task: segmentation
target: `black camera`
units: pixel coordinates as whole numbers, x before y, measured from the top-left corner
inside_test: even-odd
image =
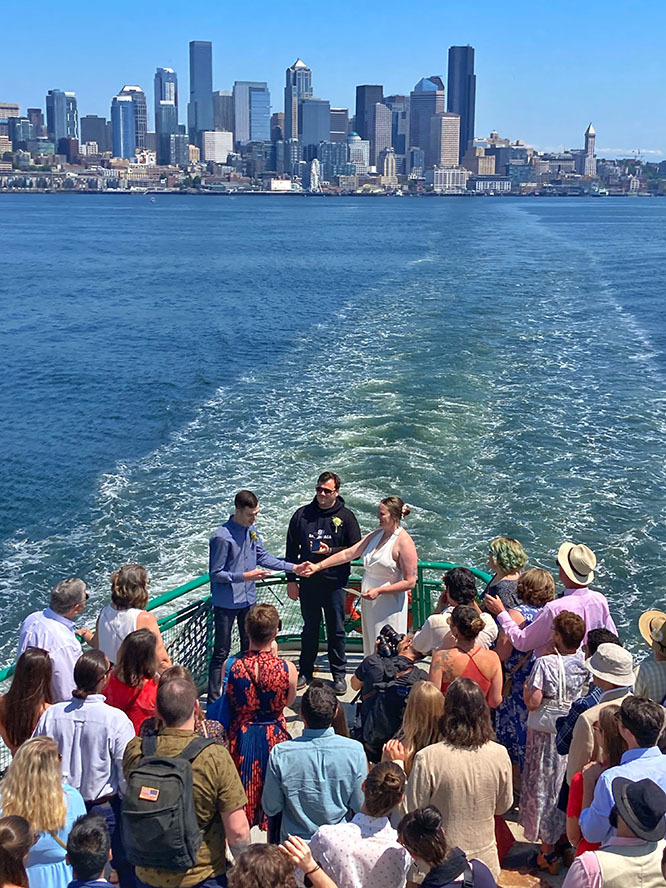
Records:
[[[381,628],[377,641],[377,651],[381,657],[388,658],[396,656],[398,652],[398,645],[405,636],[399,633],[392,627],[388,623]]]

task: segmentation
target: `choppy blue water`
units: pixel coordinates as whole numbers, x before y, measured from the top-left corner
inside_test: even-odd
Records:
[[[666,319],[663,294],[666,247],[666,202],[653,199],[404,200],[157,197],[35,195],[0,198],[0,396],[2,471],[0,483],[0,601],[5,659],[12,653],[14,628],[63,575],[82,575],[93,590],[92,612],[107,599],[109,572],[127,560],[146,564],[156,593],[206,571],[208,533],[226,518],[235,489],[250,486],[261,498],[260,528],[273,551],[281,551],[290,512],[310,498],[318,471],[330,466],[343,477],[343,494],[369,530],[379,498],[397,492],[413,506],[408,522],[422,557],[485,565],[488,540],[501,532],[522,539],[533,564],[551,567],[557,545],[566,538],[587,542],[600,559],[597,587],[607,593],[619,622],[628,633],[642,609],[664,602]]]

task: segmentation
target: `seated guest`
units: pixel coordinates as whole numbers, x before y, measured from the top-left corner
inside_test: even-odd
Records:
[[[346,819],[349,812],[360,812],[363,801],[362,783],[367,773],[367,761],[361,744],[356,741],[336,734],[331,726],[338,706],[336,695],[330,686],[314,680],[303,696],[301,704],[301,717],[305,725],[302,736],[274,746],[270,753],[262,798],[263,809],[269,817],[282,813],[281,840],[293,835],[309,840],[320,826],[339,823]]]
[[[28,878],[25,867],[25,863],[30,850],[34,843],[34,832],[26,819],[16,815],[0,817],[0,887],[5,888],[29,888]]]
[[[657,744],[664,727],[664,708],[653,701],[633,696],[627,696],[622,701],[619,713],[619,731],[627,745],[627,751],[622,755],[620,764],[604,771],[599,775],[599,768],[591,765],[583,769],[583,809],[579,819],[582,836],[589,842],[604,842],[611,833],[608,817],[613,806],[612,783],[619,776],[636,782],[647,777],[666,790],[666,759]]]
[[[575,859],[563,884],[563,888],[624,888],[631,886],[663,886],[662,861],[665,845],[663,840],[666,829],[666,793],[650,779],[642,779],[635,782],[628,778],[615,777],[610,785],[614,805],[610,813],[610,820],[617,832],[598,850],[588,851]]]
[[[254,604],[249,610],[244,620],[250,647],[236,658],[230,670],[226,691],[231,707],[232,717],[229,733],[231,755],[238,770],[248,799],[246,813],[250,827],[257,825],[265,830],[268,826],[267,818],[260,805],[265,773],[270,752],[275,745],[290,739],[284,714],[285,707],[291,705],[296,698],[298,673],[294,664],[275,655],[272,650],[280,625],[279,615],[275,607],[269,604]]]
[[[38,647],[47,651],[52,662],[51,697],[53,702],[69,700],[74,685],[73,676],[74,665],[81,654],[82,649],[74,631],[79,631],[86,641],[93,636],[89,630],[75,630],[74,621],[82,612],[89,596],[84,582],[76,578],[69,578],[57,584],[51,592],[49,607],[42,611],[32,613],[24,620],[20,630],[18,657],[29,647]]]
[[[451,632],[457,642],[452,650],[442,650],[434,653],[428,679],[445,694],[448,687],[455,678],[462,677],[470,678],[479,685],[489,706],[493,708],[498,706],[502,699],[503,678],[501,662],[496,652],[485,650],[479,646],[477,639],[484,626],[482,619],[476,610],[470,606],[458,605],[451,615]]]
[[[599,774],[608,768],[615,767],[621,763],[621,757],[627,750],[627,746],[619,731],[619,705],[612,704],[600,711],[598,723],[594,725],[595,733],[599,733],[601,754],[598,763],[600,769]],[[578,772],[573,778],[569,791],[567,807],[567,836],[571,844],[576,850],[576,857],[585,851],[594,850],[599,847],[601,843],[590,843],[583,838],[580,830],[579,819],[583,805],[583,772]]]
[[[523,651],[534,651],[537,657],[550,652],[553,641],[553,621],[556,615],[564,609],[573,612],[584,618],[586,633],[596,628],[603,627],[617,634],[615,625],[611,617],[605,596],[588,588],[594,577],[597,556],[584,544],[563,543],[558,552],[559,578],[565,588],[563,596],[546,604],[531,624],[520,629],[511,618],[499,598],[486,594],[484,601],[488,610],[497,616],[498,624],[506,633],[514,648]]]
[[[418,864],[428,871],[421,884],[426,888],[457,888],[464,881],[475,888],[496,888],[496,881],[488,867],[480,860],[474,859],[469,860],[464,851],[457,847],[451,847],[446,838],[442,816],[437,808],[431,805],[413,811],[404,816],[398,826],[398,840]]]
[[[78,818],[74,824],[67,840],[67,859],[73,871],[73,879],[68,888],[109,888],[110,884],[104,877],[104,870],[110,858],[110,838],[104,819],[97,815],[89,814]]]
[[[642,636],[652,651],[652,656],[641,661],[637,671],[634,690],[636,695],[650,699],[658,703],[662,703],[666,697],[666,613],[658,610],[648,610],[642,614],[639,620],[639,630]]]
[[[148,629],[155,635],[156,641],[157,671],[160,672],[171,665],[155,616],[146,610],[149,598],[148,593],[149,578],[145,568],[137,564],[126,564],[111,575],[111,602],[102,609],[98,617],[95,632],[90,642],[92,646],[104,652],[112,663],[116,663],[120,647],[126,636],[138,629]]]
[[[489,553],[488,566],[493,573],[493,577],[484,589],[484,595],[490,594],[499,598],[507,610],[515,608],[520,604],[517,592],[517,583],[523,569],[527,562],[527,555],[519,540],[501,536],[491,540]]]
[[[106,703],[123,711],[130,719],[137,734],[145,719],[154,716],[157,691],[157,649],[156,636],[148,629],[139,629],[126,636],[118,649],[117,661],[104,692]]]
[[[315,863],[307,843],[297,837],[290,837],[282,847],[261,843],[252,844],[241,854],[228,877],[229,888],[285,888],[297,888],[298,883],[294,871],[295,867],[306,873],[313,888],[338,888],[321,867]]]
[[[19,748],[0,787],[0,806],[4,815],[17,815],[28,820],[37,839],[30,849],[26,863],[30,888],[66,888],[71,880],[71,870],[66,861],[65,843],[75,820],[85,812],[85,805],[79,792],[69,784],[61,782],[63,777],[56,743],[47,736],[28,740]]]
[[[479,613],[484,623],[484,627],[478,635],[478,645],[489,649],[497,637],[498,631],[494,618],[489,614],[481,612],[477,603],[476,581],[473,573],[466,568],[458,567],[450,570],[442,577],[444,588],[434,613],[428,617],[422,627],[416,634],[413,642],[415,649],[425,655],[433,651],[455,647],[456,641],[450,630],[450,618],[454,608],[460,604],[473,606]]]
[[[534,663],[534,655],[531,651],[526,653],[514,649],[506,633],[501,631],[495,650],[503,663],[504,676],[503,699],[495,713],[495,728],[497,741],[506,747],[514,767],[514,785],[517,790],[525,757],[527,710],[523,697],[524,685]],[[509,615],[519,628],[523,628],[532,622],[546,603],[553,600],[555,591],[552,575],[548,571],[533,567],[521,574],[517,582],[517,595],[520,603],[515,608],[508,611]]]
[[[407,776],[411,773],[414,757],[420,750],[441,740],[440,721],[444,711],[444,697],[439,689],[428,681],[418,681],[413,686],[408,697],[401,728],[396,738],[390,740],[385,744],[381,760],[398,762],[404,769]]]
[[[526,753],[521,782],[521,792],[518,822],[524,829],[527,842],[541,842],[541,849],[536,858],[536,866],[554,873],[559,870],[559,855],[554,847],[566,829],[565,811],[558,809],[557,804],[566,769],[566,759],[558,754],[555,744],[555,717],[580,695],[587,673],[580,648],[585,632],[585,626],[581,617],[574,613],[562,611],[554,618],[553,625],[556,653],[537,658],[524,689],[524,698],[528,710],[534,717],[528,717]]]
[[[411,863],[409,855],[398,843],[396,830],[389,823],[389,815],[404,798],[405,772],[394,762],[384,762],[373,766],[363,783],[364,802],[360,812],[348,823],[320,827],[311,839],[310,848],[313,856],[339,888],[364,888],[371,885],[375,888],[403,888]]]
[[[40,717],[52,703],[51,691],[52,665],[48,652],[40,648],[28,647],[18,659],[11,686],[6,693],[0,696],[0,735],[13,756],[21,744],[31,736]]]
[[[407,784],[402,811],[412,811],[432,804],[441,811],[443,827],[451,845],[460,847],[469,857],[481,860],[496,878],[500,871],[495,834],[495,815],[504,814],[513,804],[511,764],[506,750],[494,741],[489,709],[479,685],[470,679],[460,677],[452,682],[445,697],[444,712],[440,726],[443,740],[417,752]]]
[[[218,743],[228,749],[229,743],[226,730],[220,722],[214,719],[207,718],[198,701],[195,710],[195,732],[205,739],[213,739]],[[184,666],[177,664],[166,669],[159,677],[158,688],[164,683],[176,678],[188,681],[196,688],[196,684],[190,670]],[[154,716],[145,720],[140,727],[139,734],[142,737],[149,733],[157,733],[162,725],[158,717]]]
[[[58,746],[65,780],[80,791],[86,804],[86,809],[104,817],[111,836],[114,869],[118,872],[121,888],[134,888],[134,877],[132,868],[125,859],[120,834],[120,798],[125,787],[122,764],[125,747],[135,735],[134,727],[126,714],[105,702],[103,693],[109,679],[111,665],[104,653],[98,650],[88,650],[81,655],[74,669],[75,688],[71,701],[52,705],[39,720],[34,735],[52,737]]]
[[[124,817],[132,811],[133,835],[126,838],[128,849],[136,863],[136,880],[138,888],[147,885],[157,888],[173,888],[177,886],[212,886],[226,884],[226,842],[236,860],[249,844],[249,828],[243,808],[247,801],[238,773],[227,750],[212,742],[200,749],[191,761],[192,797],[197,823],[202,833],[202,840],[193,865],[185,869],[170,869],[162,863],[159,867],[154,861],[181,849],[171,847],[161,848],[159,835],[152,843],[142,842],[141,813],[137,813],[143,788],[140,783],[136,795],[132,794],[132,772],[140,765],[144,755],[168,758],[180,756],[195,740],[203,743],[195,731],[195,710],[198,703],[197,691],[191,681],[175,678],[162,684],[158,689],[157,712],[163,725],[158,734],[130,740],[124,758],[124,770],[129,786],[124,802]],[[152,825],[148,820],[145,831],[151,831]]]

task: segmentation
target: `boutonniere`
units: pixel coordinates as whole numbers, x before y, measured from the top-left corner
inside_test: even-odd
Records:
[[[343,523],[342,519],[341,519],[337,516],[332,519],[332,523],[334,526],[336,532],[339,531],[339,530]]]
[[[250,530],[250,533],[249,533],[251,541],[254,545],[258,540],[258,535],[255,530]]]

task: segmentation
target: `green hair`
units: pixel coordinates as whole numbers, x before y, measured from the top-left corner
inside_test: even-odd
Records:
[[[490,544],[490,552],[494,560],[504,571],[511,572],[522,569],[526,564],[528,559],[527,555],[520,542],[515,539],[499,536],[492,540]]]

